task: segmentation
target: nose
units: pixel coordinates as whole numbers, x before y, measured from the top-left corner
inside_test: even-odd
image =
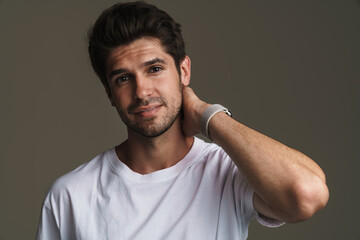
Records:
[[[145,76],[136,76],[136,80],[134,82],[134,98],[137,99],[141,99],[141,100],[145,99],[150,96],[151,96],[153,90],[152,81],[148,78]]]

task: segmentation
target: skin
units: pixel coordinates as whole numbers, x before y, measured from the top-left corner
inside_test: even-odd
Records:
[[[190,59],[186,56],[180,65],[180,77],[171,56],[164,51],[159,40],[152,38],[142,38],[127,45],[118,47],[111,52],[107,59],[107,72],[110,89],[105,88],[111,103],[116,109],[127,126],[128,132],[128,139],[115,148],[117,155],[130,169],[141,174],[146,174],[172,166],[182,159],[189,151],[194,140],[193,136],[200,132],[200,117],[209,104],[199,99],[192,89],[188,86],[190,81],[191,67]],[[318,165],[307,156],[241,124],[224,113],[218,113],[210,120],[209,131],[212,140],[224,149],[254,188],[255,192],[253,200],[255,209],[261,214],[271,218],[287,222],[296,222],[305,220],[309,218],[326,205],[329,195],[324,173]],[[182,101],[183,119],[177,116],[181,108]]]
[[[193,137],[186,137],[181,130],[181,119],[177,117],[181,108],[182,96],[182,88],[188,85],[190,80],[190,60],[187,56],[180,65],[181,78],[176,68],[173,58],[165,52],[158,39],[142,38],[128,45],[116,48],[109,55],[107,61],[107,69],[108,81],[110,88],[107,92],[112,105],[116,108],[121,118],[127,126],[128,138],[125,142],[116,147],[116,151],[119,158],[134,171],[143,174],[172,166],[182,159],[192,147]],[[170,161],[167,156],[174,156]]]

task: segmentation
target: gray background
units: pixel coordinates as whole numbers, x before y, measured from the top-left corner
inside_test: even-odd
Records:
[[[201,98],[213,103],[220,103],[231,109],[236,119],[245,124],[309,155],[323,168],[326,173],[331,196],[327,207],[308,221],[300,224],[288,224],[278,229],[266,229],[253,221],[248,239],[360,239],[360,234],[358,217],[360,212],[359,175],[360,99],[360,5],[358,1],[343,0],[251,1],[194,1],[186,0],[178,1],[154,0],[150,2],[167,11],[182,25],[188,53],[192,60],[192,86]],[[28,1],[0,0],[0,87],[1,125],[0,144],[0,239],[34,239],[41,206],[46,190],[56,178],[125,139],[126,135],[125,129],[116,113],[110,105],[99,81],[91,69],[87,54],[85,36],[87,30],[104,8],[111,5],[116,1]]]

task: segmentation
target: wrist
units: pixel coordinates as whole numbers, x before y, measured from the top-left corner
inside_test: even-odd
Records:
[[[212,105],[208,105],[206,109],[203,112],[200,119],[200,130],[201,134],[210,140],[212,140],[209,133],[209,125],[210,121],[213,117],[219,113],[225,113],[229,116],[231,117],[232,116],[229,110],[221,105],[219,104],[214,104]]]
[[[204,113],[204,112],[212,105],[202,101],[203,102],[199,103],[195,111],[196,119],[197,119],[196,122],[197,123],[199,124],[196,124],[198,130],[197,132],[202,134],[201,127],[201,118]]]
[[[205,102],[201,102],[198,107],[196,111],[196,115],[198,116],[200,122],[202,116],[206,110],[207,109],[211,106],[213,105],[211,104],[209,104]]]

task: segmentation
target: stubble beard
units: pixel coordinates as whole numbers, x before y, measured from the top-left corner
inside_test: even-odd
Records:
[[[135,132],[144,137],[150,138],[154,138],[159,136],[163,134],[168,131],[178,118],[179,118],[182,107],[182,99],[183,97],[182,92],[183,86],[180,84],[179,90],[180,94],[180,102],[177,104],[176,99],[172,101],[174,103],[170,103],[165,99],[161,97],[151,97],[142,101],[139,101],[129,107],[127,111],[131,113],[133,108],[134,109],[140,106],[145,106],[151,103],[162,104],[161,108],[165,108],[166,112],[165,116],[163,116],[161,121],[157,123],[155,122],[158,117],[156,116],[145,118],[138,120],[130,120],[125,114],[120,111],[118,111],[121,118],[125,125],[130,129]]]

